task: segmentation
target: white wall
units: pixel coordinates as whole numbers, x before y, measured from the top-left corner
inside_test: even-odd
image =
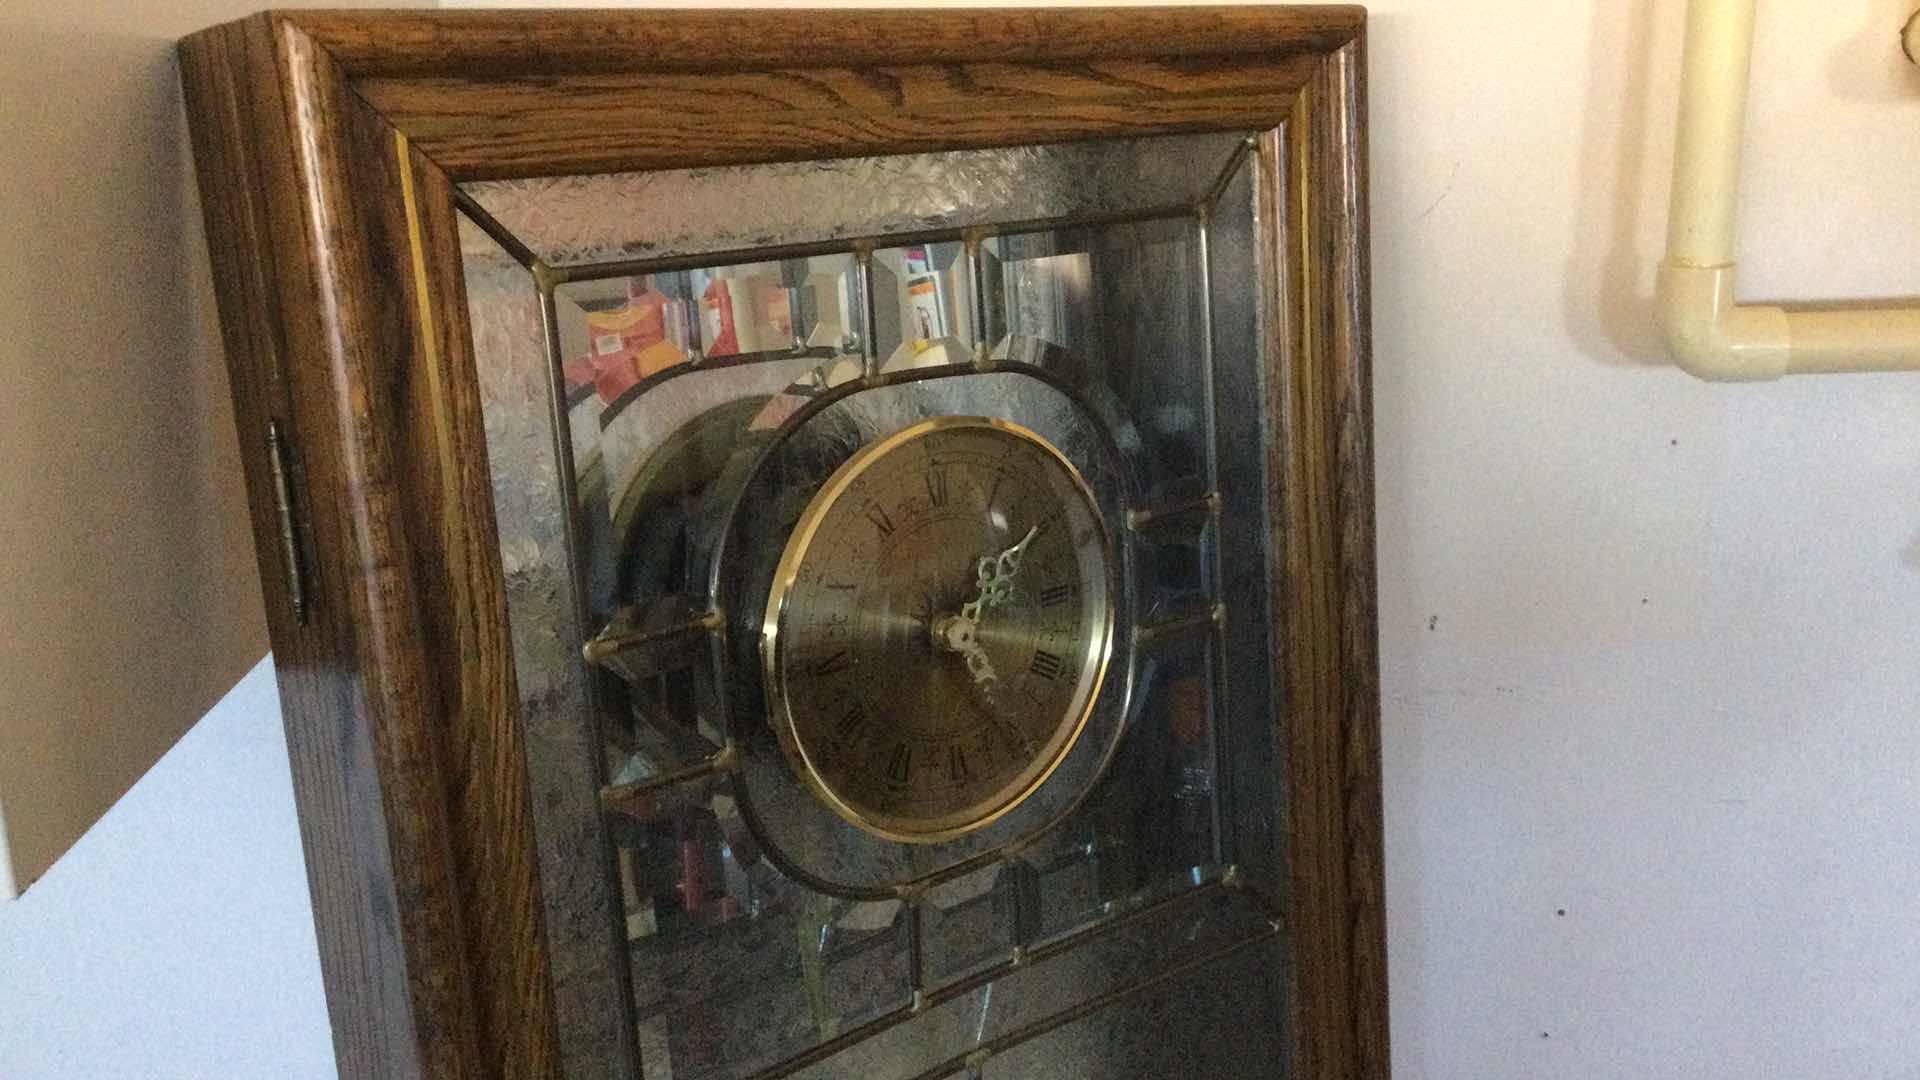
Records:
[[[1681,4],[1643,0],[1541,3],[1536,0],[1395,1],[1372,5],[1373,179],[1388,886],[1395,1070],[1400,1078],[1920,1077],[1920,842],[1920,756],[1913,724],[1920,709],[1920,376],[1818,378],[1758,387],[1706,387],[1661,364],[1648,328],[1651,269],[1662,233]],[[1914,0],[1764,4],[1742,236],[1749,299],[1920,293],[1914,249],[1920,238],[1920,78],[1898,62],[1893,38]],[[245,968],[214,960],[200,994],[130,988],[110,1013],[38,1026],[25,1051],[104,1042],[105,1025],[167,1020],[177,1042],[205,1040],[234,1013],[232,994],[289,995],[290,1066],[218,1074],[316,1076],[319,997],[313,968]],[[257,783],[265,762],[218,749],[239,734],[220,726],[206,755],[171,756],[153,776],[169,795],[130,812],[162,819],[186,813],[200,785]],[[227,921],[252,907],[208,898],[179,908],[168,929],[216,958],[239,938],[290,949],[291,914],[236,932]],[[213,894],[293,888],[298,861],[245,855],[195,866]],[[104,956],[97,928],[132,916],[116,909],[72,925],[67,956]],[[0,921],[0,1016],[20,1016],[8,940]],[[74,888],[126,894],[140,874],[118,869]],[[244,801],[244,814],[286,814],[285,789]],[[220,807],[206,828],[251,828],[241,811]],[[271,723],[271,703],[255,698],[246,725]],[[0,1076],[10,1072],[19,1044],[0,1041]],[[38,1076],[121,1075],[41,1066]],[[64,866],[20,903],[56,886]]]
[[[1920,817],[1920,651],[1920,375],[1817,379],[1753,387],[1705,386],[1659,364],[1650,329],[1651,267],[1662,244],[1682,3],[1570,4],[1469,1],[1375,4],[1373,64],[1378,446],[1390,944],[1395,1059],[1402,1077],[1920,1077],[1920,852],[1913,826]],[[1920,293],[1920,75],[1899,60],[1894,38],[1914,0],[1845,4],[1776,0],[1763,5],[1742,234],[1743,290],[1752,299]]]
[[[11,1080],[329,1080],[336,1074],[271,663],[263,660],[94,826],[74,849],[19,899],[0,905],[0,1077]]]

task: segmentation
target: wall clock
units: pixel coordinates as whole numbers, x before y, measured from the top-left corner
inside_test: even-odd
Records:
[[[940,11],[267,14],[192,36],[183,64],[339,1060],[349,1076],[714,1078],[1386,1075],[1368,391],[1361,12],[1330,7]]]

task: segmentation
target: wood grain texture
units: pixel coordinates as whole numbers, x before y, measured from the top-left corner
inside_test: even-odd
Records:
[[[442,769],[451,810],[457,894],[463,899],[466,943],[483,978],[503,980],[501,986],[480,986],[476,1004],[483,1059],[498,1066],[499,1075],[534,1078],[558,1077],[549,958],[545,949],[524,748],[517,725],[518,707],[501,565],[492,535],[494,517],[482,414],[460,258],[452,186],[443,172],[411,147],[405,151],[414,179],[418,257],[416,283],[429,291],[422,321],[437,341],[437,369],[426,390],[435,422],[431,434],[445,510],[435,523],[450,561],[446,573],[459,668],[447,674],[462,683],[461,707],[448,712]]]
[[[462,180],[579,172],[623,171],[944,150],[1219,129],[1261,130],[1281,121],[1290,98],[1317,65],[1310,54],[1275,57],[1196,57],[1168,60],[1126,59],[1072,63],[1004,62],[689,74],[666,73],[584,76],[564,80],[524,76],[497,79],[369,78],[355,84],[360,93],[436,162]]]
[[[189,70],[234,81],[236,114],[252,122],[228,157],[252,156],[238,183],[215,178],[206,197],[210,231],[227,232],[257,206],[252,259],[229,258],[216,241],[216,263],[267,265],[237,289],[222,321],[246,340],[228,340],[243,440],[285,408],[314,552],[311,616],[303,627],[275,611],[273,630],[321,937],[336,958],[326,971],[343,1075],[448,1077],[552,1075],[551,1033],[522,761],[512,722],[514,702],[483,449],[463,322],[427,318],[459,290],[449,186],[435,168],[410,156],[404,177],[394,131],[358,99],[326,55],[296,30],[264,17],[197,37],[188,47]],[[418,275],[412,235],[435,244],[434,274]],[[258,372],[278,372],[286,394],[263,394]],[[410,220],[404,183],[426,192]],[[255,519],[272,500],[255,482]],[[254,324],[274,328],[264,351]],[[332,646],[321,654],[300,647],[310,639]],[[202,168],[223,162],[213,150]]]
[[[237,23],[201,33],[183,44],[182,65],[202,197],[276,667],[337,1061],[371,1075],[419,1076],[419,1049],[414,1037],[401,929],[393,917],[399,903],[386,843],[386,823],[372,764],[368,701],[356,684],[359,664],[352,626],[339,599],[346,578],[336,514],[310,512],[337,497],[327,469],[307,469],[305,455],[295,453],[292,463],[299,503],[308,522],[309,590],[319,605],[305,624],[292,618],[275,536],[273,488],[263,447],[268,420],[276,418],[295,445],[325,442],[329,425],[296,396],[287,333],[299,333],[300,314],[282,302],[279,267],[303,246],[297,223],[275,218],[268,190],[268,174],[285,175],[292,154],[279,115],[277,76],[257,77],[256,49],[272,71],[271,47],[257,40],[263,24]]]
[[[451,201],[454,183],[466,178],[725,164],[1184,131],[1265,129],[1262,183],[1273,385],[1276,626],[1289,815],[1290,1075],[1343,1080],[1387,1075],[1371,476],[1362,12],[1342,7],[785,12],[277,13],[201,33],[182,45],[184,72],[340,1068],[349,1077],[557,1077],[554,1008],[491,491]],[[312,613],[303,624],[289,616],[275,541],[272,484],[260,447],[270,418],[290,434]]]
[[[1262,215],[1285,320],[1271,320],[1270,354],[1283,358],[1268,404],[1282,434],[1269,465],[1282,524],[1272,579],[1283,583],[1273,603],[1279,643],[1275,683],[1284,687],[1291,877],[1288,944],[1292,961],[1293,1075],[1324,1078],[1385,1077],[1389,1072],[1379,735],[1366,221],[1363,45],[1356,41],[1330,55],[1299,96],[1287,126],[1262,137]]]
[[[1344,5],[1278,7],[1208,6],[1111,8],[855,10],[683,10],[428,12],[287,11],[278,17],[297,24],[330,54],[349,78],[542,75],[567,79],[601,73],[742,71],[978,62],[1063,62],[1130,57],[1323,54],[1354,40],[1365,23],[1364,7]]]

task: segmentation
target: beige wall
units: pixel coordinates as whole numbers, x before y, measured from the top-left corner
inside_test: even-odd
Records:
[[[0,801],[18,884],[25,888],[267,649],[172,45],[184,33],[249,12],[258,0],[7,0],[0,19],[0,253],[0,547]]]

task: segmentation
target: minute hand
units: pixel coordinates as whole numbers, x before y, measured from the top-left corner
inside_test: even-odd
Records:
[[[986,556],[978,559],[977,572],[978,596],[963,609],[962,616],[977,623],[988,607],[1004,602],[1011,593],[1012,581],[1018,573],[1024,550],[1037,535],[1038,527],[1034,525],[1019,542],[995,556]]]

